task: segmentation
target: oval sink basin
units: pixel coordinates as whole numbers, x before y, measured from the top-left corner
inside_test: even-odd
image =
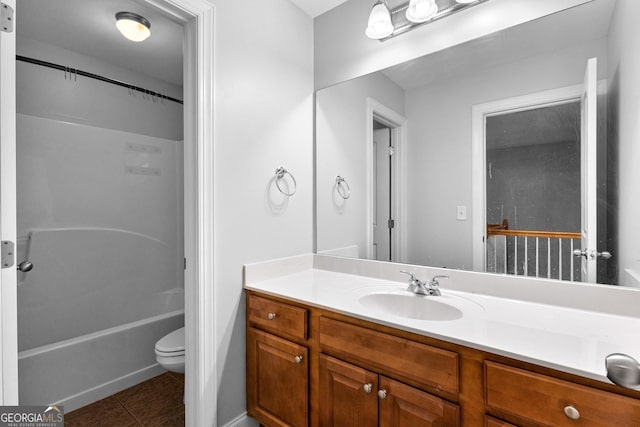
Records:
[[[439,321],[454,320],[461,318],[463,314],[461,310],[444,302],[438,301],[438,297],[422,296],[409,293],[405,294],[387,293],[374,293],[359,298],[359,301],[364,307],[395,316],[414,319]]]

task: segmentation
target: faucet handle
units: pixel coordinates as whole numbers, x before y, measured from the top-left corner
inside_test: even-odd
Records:
[[[406,274],[410,276],[410,280],[413,282],[416,282],[417,280],[417,279],[413,273],[404,270],[400,270],[400,273]]]
[[[444,278],[448,279],[449,277],[449,275],[435,275],[431,280],[429,284],[432,286],[439,286],[439,281],[438,279]]]

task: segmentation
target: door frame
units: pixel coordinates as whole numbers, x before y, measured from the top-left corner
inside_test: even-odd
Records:
[[[581,100],[583,84],[579,84],[550,90],[479,104],[472,105],[472,229],[472,249],[473,271],[484,272],[486,268],[485,244],[486,240],[486,164],[486,118],[491,116],[572,102]]]
[[[374,189],[373,164],[374,155],[372,142],[373,138],[373,124],[374,120],[390,128],[391,143],[394,148],[394,155],[392,159],[392,196],[391,200],[392,212],[395,222],[395,231],[392,235],[391,243],[392,247],[392,261],[406,263],[407,259],[407,210],[406,169],[407,163],[406,159],[407,121],[405,117],[383,104],[372,98],[366,98],[366,142],[365,146],[366,172],[366,255],[367,259],[373,259],[374,253],[373,247],[374,237],[373,221],[375,208],[374,203],[375,198],[373,194]]]
[[[214,248],[213,209],[214,202],[213,171],[214,167],[213,156],[214,130],[213,126],[214,100],[213,94],[214,80],[214,6],[210,0],[137,0],[160,10],[184,25],[184,173],[184,249],[187,262],[185,270],[185,346],[186,350],[185,419],[187,426],[217,425],[217,383],[215,308],[215,291],[213,271]],[[17,404],[18,389],[17,338],[10,330],[17,330],[17,306],[15,298],[6,298],[2,291],[0,303],[2,314],[0,329],[2,396],[2,404]],[[3,119],[15,122],[15,95],[11,101],[3,93],[0,113]],[[2,69],[15,69],[15,30],[11,44],[14,50],[8,55],[2,45]],[[2,145],[9,144],[15,148],[15,127],[10,131],[3,126]],[[3,166],[2,173],[15,173],[15,165],[7,171]],[[15,0],[4,1],[15,9]],[[15,94],[15,78],[12,87]]]
[[[174,17],[185,26],[183,71],[184,79],[184,186],[185,256],[187,260],[185,271],[185,367],[187,374],[185,378],[185,421],[187,426],[217,425],[217,376],[215,311],[214,260],[214,174],[214,122],[214,17],[215,7],[210,0],[143,0],[147,3]]]
[[[0,232],[1,240],[13,242],[17,250],[16,195],[16,89],[15,81],[16,77],[15,66],[5,66],[12,63],[15,65],[16,46],[16,33],[14,25],[14,31],[1,33],[0,40],[0,140],[3,144],[0,148],[0,170],[3,174],[0,178]],[[17,272],[15,267],[17,260],[15,250],[13,256],[13,265],[0,271],[0,353],[1,361],[0,366],[2,383],[0,389],[0,401],[2,405],[18,405],[18,348],[17,325]],[[3,3],[16,10],[16,0],[3,0]],[[2,203],[2,200],[9,200],[9,202]]]

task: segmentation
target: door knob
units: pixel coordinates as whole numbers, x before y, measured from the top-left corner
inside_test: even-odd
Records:
[[[586,259],[587,255],[587,251],[585,249],[584,251],[579,249],[575,249],[573,252],[573,255],[576,256],[584,256]]]
[[[32,262],[28,261],[24,261],[19,264],[18,263],[17,269],[21,272],[27,272],[32,270],[34,266]]]
[[[602,258],[605,259],[610,259],[612,257],[611,253],[607,251],[602,251],[604,252],[597,252],[597,256]]]
[[[595,251],[585,250],[576,249],[573,251],[573,255],[578,256],[582,256],[589,259],[595,259],[596,257],[600,257],[604,259],[610,259],[612,256],[610,252],[606,251],[599,252]]]

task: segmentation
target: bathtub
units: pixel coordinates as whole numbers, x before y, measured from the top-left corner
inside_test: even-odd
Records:
[[[176,269],[177,255],[174,249],[148,236],[123,230],[96,228],[30,230],[27,247],[22,250],[34,264],[34,269],[22,276],[18,284],[19,404],[24,405],[64,405],[67,412],[115,393],[164,372],[155,359],[154,345],[161,337],[184,325],[184,291],[181,281],[182,268]]]
[[[164,370],[155,361],[154,344],[164,335],[184,325],[184,310],[178,310],[94,333],[20,352],[18,356],[19,374],[19,401],[21,405],[64,405],[64,411],[68,412],[111,395],[162,373]]]

